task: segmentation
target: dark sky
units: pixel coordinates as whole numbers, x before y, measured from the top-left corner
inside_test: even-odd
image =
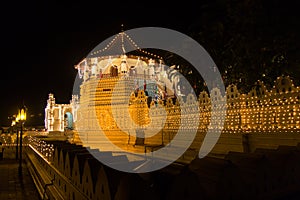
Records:
[[[189,9],[195,7],[191,5],[181,7],[183,11],[174,10],[170,8],[165,9],[156,2],[149,3],[145,2],[132,3],[125,1],[118,2],[114,1],[110,3],[101,0],[97,1],[77,3],[72,1],[15,1],[2,5],[1,20],[2,74],[1,80],[0,125],[6,125],[10,123],[7,117],[17,113],[18,107],[24,103],[28,109],[28,113],[36,116],[40,113],[44,114],[44,110],[48,96],[50,92],[54,93],[57,102],[64,103],[68,103],[71,97],[73,85],[77,72],[73,67],[95,47],[104,40],[120,31],[123,23],[125,29],[129,29],[146,26],[156,26],[177,29],[185,29],[184,23],[189,24],[188,18],[195,20],[196,12],[185,12]]]
[[[53,92],[58,102],[67,103],[71,97],[73,84],[77,73],[73,66],[83,58],[95,47],[104,40],[120,31],[121,23],[128,29],[147,26],[152,26],[170,28],[188,34],[189,27],[200,23],[201,9],[201,1],[175,3],[174,1],[167,4],[162,1],[140,1],[136,2],[126,1],[86,1],[79,3],[72,1],[46,1],[14,1],[1,5],[1,37],[2,61],[1,66],[2,72],[0,94],[1,92],[0,113],[0,125],[6,125],[10,123],[6,118],[17,112],[18,107],[24,102],[28,109],[29,113],[36,116],[40,113],[44,114],[44,110],[49,93]],[[220,2],[206,0],[205,2]]]

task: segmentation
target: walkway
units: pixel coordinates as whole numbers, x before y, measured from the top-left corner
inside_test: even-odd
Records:
[[[23,162],[22,167],[22,176],[20,179],[18,175],[18,170],[19,162],[15,158],[15,147],[6,147],[4,152],[4,156],[3,160],[0,160],[0,199],[3,200],[41,200],[32,179],[29,173],[27,168],[26,163]]]

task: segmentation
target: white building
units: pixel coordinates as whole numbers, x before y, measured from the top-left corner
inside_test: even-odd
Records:
[[[76,113],[78,105],[78,96],[74,95],[72,97],[72,101],[71,99],[70,104],[57,104],[55,101],[54,95],[50,93],[47,101],[47,105],[45,109],[45,127],[48,132],[57,131],[63,132],[66,129],[74,129],[75,126],[74,122],[76,121]]]

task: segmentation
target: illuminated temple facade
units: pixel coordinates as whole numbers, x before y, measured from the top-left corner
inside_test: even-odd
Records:
[[[193,99],[191,94],[185,101],[191,101],[199,105],[197,110],[192,110],[183,103],[179,106],[178,101],[183,99],[178,98],[175,102],[172,98],[168,98],[165,103],[161,100],[158,100],[158,104],[165,108],[167,114],[165,123],[162,125],[163,131],[169,135],[162,140],[160,134],[149,138],[145,138],[144,144],[152,144],[169,143],[179,127],[180,120],[194,120],[193,114],[200,113],[200,122],[199,127],[185,127],[188,131],[191,129],[197,129],[200,134],[205,133],[210,126],[220,126],[217,124],[210,124],[211,116],[211,107],[213,101],[226,101],[226,116],[224,126],[221,132],[226,133],[239,134],[256,132],[263,133],[299,132],[300,128],[300,91],[299,87],[295,87],[289,77],[283,76],[277,78],[273,87],[270,91],[266,89],[262,81],[258,81],[255,87],[247,94],[241,94],[235,85],[229,85],[226,89],[226,96],[223,96],[218,88],[214,88],[209,94],[205,91],[201,92],[197,99]],[[90,133],[90,143],[97,145],[97,132],[98,124],[112,135],[115,135],[115,139],[124,144],[130,143],[134,144],[135,139],[131,140],[130,137],[120,134],[120,130],[116,122],[121,126],[135,134],[135,127],[128,120],[128,111],[132,120],[141,126],[149,124],[150,118],[149,110],[151,109],[151,116],[157,119],[155,121],[157,127],[161,127],[161,123],[164,117],[161,113],[156,103],[152,99],[149,109],[148,102],[150,97],[145,95],[142,89],[136,94],[131,89],[134,85],[129,78],[124,78],[115,90],[117,90],[117,94],[115,98],[119,99],[118,103],[119,119],[113,116],[110,106],[112,91],[116,83],[123,76],[108,77],[99,81],[96,79],[88,81],[81,86],[82,92],[87,91],[91,84],[99,84],[96,88],[93,95],[80,94],[85,97],[80,100],[80,111],[84,121],[78,124],[78,128]],[[224,111],[221,107],[219,110]]]
[[[272,89],[268,91],[263,82],[258,81],[249,93],[241,95],[236,85],[229,85],[226,89],[226,94],[222,95],[218,88],[213,88],[209,95],[205,90],[201,92],[196,100],[192,94],[184,94],[180,89],[179,84],[180,78],[176,74],[176,70],[170,70],[157,55],[151,58],[129,55],[125,53],[117,56],[93,56],[83,59],[76,67],[81,80],[79,96],[74,95],[70,104],[62,105],[56,104],[53,95],[49,95],[48,103],[45,111],[46,113],[45,123],[48,131],[64,131],[66,127],[74,129],[75,142],[81,143],[92,148],[99,148],[103,150],[117,150],[107,146],[107,138],[117,146],[123,149],[137,151],[131,146],[140,145],[163,145],[171,143],[179,128],[187,132],[197,129],[197,135],[191,147],[197,147],[201,144],[208,129],[221,129],[223,134],[267,133],[271,134],[282,133],[300,133],[300,88],[295,86],[289,77],[283,76],[277,78]],[[220,115],[211,115],[212,106],[216,107],[216,112],[226,112],[225,124],[218,123]],[[199,126],[189,125],[198,120],[199,118]],[[185,122],[186,126],[180,127],[180,122]],[[196,110],[189,105],[196,105]],[[99,134],[100,129],[104,134]],[[233,150],[243,151],[238,148]],[[122,33],[117,36],[123,37]]]
[[[106,136],[118,146],[138,143],[137,138],[138,134],[144,134],[145,129],[152,131],[162,126],[163,114],[155,113],[155,109],[149,109],[155,106],[161,105],[168,100],[167,96],[174,99],[176,91],[180,94],[180,90],[174,90],[175,84],[168,79],[167,75],[166,66],[159,62],[149,59],[132,56],[122,55],[118,57],[109,57],[104,59],[98,58],[89,58],[82,61],[77,68],[91,69],[88,74],[82,73],[83,82],[80,87],[80,105],[78,109],[78,119],[76,123],[78,133],[85,144],[100,146],[104,148],[105,144],[99,135],[99,129],[103,130]],[[156,117],[150,119],[151,114]],[[145,142],[140,141],[142,145]]]

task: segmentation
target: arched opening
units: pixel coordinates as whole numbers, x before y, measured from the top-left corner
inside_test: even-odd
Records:
[[[68,112],[66,112],[64,118],[65,116],[65,120],[66,126],[64,126],[68,129],[72,130],[73,128],[73,117],[72,113]]]

